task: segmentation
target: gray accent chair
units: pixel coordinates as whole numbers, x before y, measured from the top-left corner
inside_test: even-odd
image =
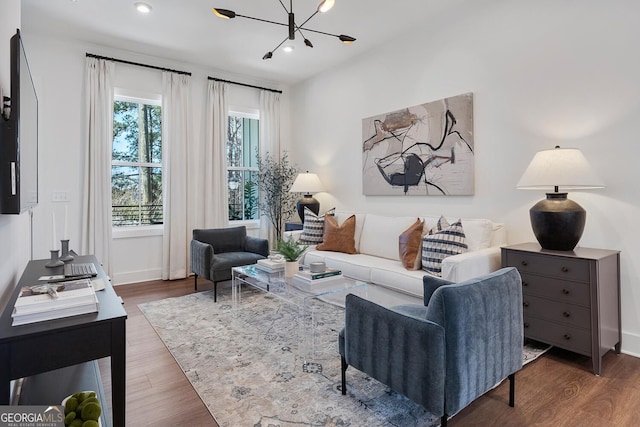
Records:
[[[342,394],[346,394],[346,371],[349,365],[367,374],[424,407],[428,412],[441,417],[441,425],[446,426],[447,418],[455,414],[508,377],[510,381],[509,406],[514,406],[515,372],[521,369],[523,353],[523,318],[521,278],[517,270],[512,267],[456,284],[431,276],[424,276],[424,305],[402,305],[388,309],[351,294],[346,297],[345,328],[340,332],[339,347],[342,363]]]
[[[191,245],[191,270],[195,274],[194,283],[196,293],[198,276],[214,282],[214,301],[217,302],[217,283],[223,281],[231,279],[231,271],[232,267],[256,263],[260,259],[265,259],[269,253],[269,244],[267,239],[258,238],[247,235],[245,226],[214,229],[193,229]]]

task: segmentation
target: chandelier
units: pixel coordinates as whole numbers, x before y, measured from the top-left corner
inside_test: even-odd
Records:
[[[292,0],[290,0],[290,4],[288,10],[282,0],[278,0],[287,13],[288,19],[288,23],[281,23],[259,18],[238,14],[233,11],[227,9],[213,8],[213,13],[217,16],[224,19],[232,19],[238,17],[264,22],[277,25],[283,26],[288,28],[288,36],[274,48],[263,56],[263,60],[267,60],[272,58],[274,52],[288,40],[295,40],[296,33],[299,33],[307,47],[313,48],[312,42],[305,36],[304,32],[310,32],[335,37],[345,44],[351,44],[357,39],[347,35],[337,35],[304,27],[309,21],[319,13],[324,13],[330,10],[335,5],[335,0],[322,0],[318,6],[316,11],[301,24],[297,25],[295,21],[295,16],[293,12]]]

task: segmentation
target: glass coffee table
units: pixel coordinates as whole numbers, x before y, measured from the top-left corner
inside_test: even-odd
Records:
[[[303,361],[303,371],[312,372],[320,365],[313,362],[320,357],[319,350],[316,345],[316,325],[314,300],[329,298],[334,302],[341,299],[343,304],[347,294],[353,293],[365,298],[367,297],[368,283],[341,276],[337,279],[319,283],[310,290],[303,289],[294,283],[292,279],[285,277],[284,271],[268,272],[259,268],[256,264],[232,267],[232,307],[235,312],[241,307],[243,287],[255,288],[265,292],[297,307],[299,315],[298,339],[300,356]]]

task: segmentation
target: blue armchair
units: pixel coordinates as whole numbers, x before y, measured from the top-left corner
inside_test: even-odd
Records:
[[[424,305],[402,305],[388,309],[354,295],[348,295],[346,300],[345,327],[340,334],[339,347],[342,363],[342,394],[346,394],[346,369],[351,365],[419,404],[432,414],[440,416],[442,425],[446,426],[447,418],[455,414],[506,378],[510,380],[509,404],[514,407],[515,373],[522,368],[523,336],[522,295],[520,275],[515,268],[504,268],[493,273],[456,284],[431,276],[424,276]]]
[[[191,244],[191,270],[195,274],[194,281],[195,292],[197,289],[198,275],[214,283],[214,301],[217,301],[217,283],[221,281],[230,280],[232,267],[251,264],[255,264],[257,260],[266,258],[269,253],[269,247],[268,240],[247,235],[245,226],[214,229],[194,229]]]

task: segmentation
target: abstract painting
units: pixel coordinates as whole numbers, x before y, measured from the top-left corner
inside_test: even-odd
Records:
[[[473,93],[467,93],[363,119],[362,125],[363,175],[363,195],[446,195],[457,196],[474,194]]]

